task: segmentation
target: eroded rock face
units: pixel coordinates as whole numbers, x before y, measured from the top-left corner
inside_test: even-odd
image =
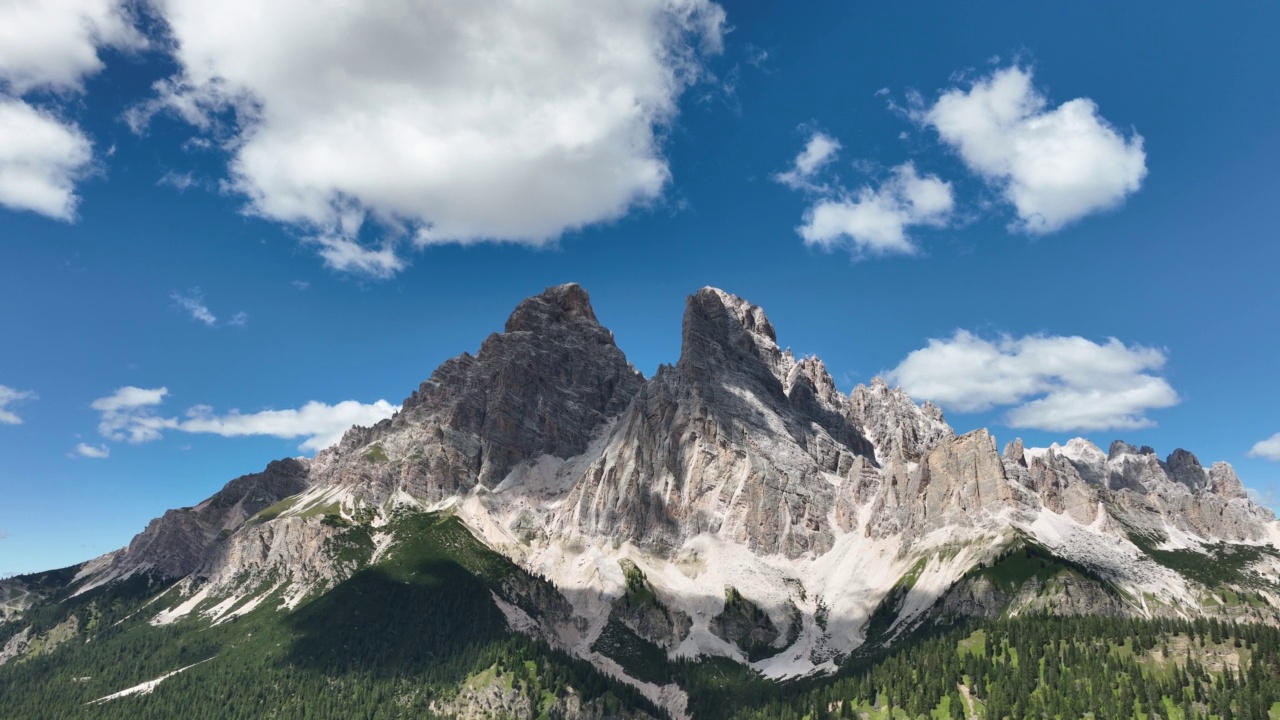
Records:
[[[1011,593],[983,576],[969,578],[959,583],[949,591],[939,605],[939,616],[947,620],[965,617],[995,618],[1007,613],[1012,615],[1027,614],[1035,615],[1116,617],[1131,614],[1131,609],[1127,608],[1119,597],[1109,592],[1097,581],[1068,573],[1062,573],[1047,579],[1036,577],[1028,578]]]
[[[860,385],[853,390],[850,398],[853,418],[862,428],[875,447],[877,456],[883,463],[895,458],[903,462],[918,461],[940,442],[954,437],[954,433],[944,420],[941,410],[929,402],[918,407],[901,388],[890,388],[882,378],[876,377],[870,386]]]
[[[342,554],[329,544],[342,532],[318,517],[307,518],[292,516],[244,528],[220,545],[198,573],[202,580],[225,592],[252,590],[265,581],[292,583],[297,591],[331,587],[350,576],[358,566],[356,562],[339,560]]]
[[[351,429],[338,446],[316,457],[316,475],[329,483],[361,487],[375,504],[398,489],[431,503],[480,485],[494,488],[517,464],[544,454],[564,458],[582,453],[601,425],[624,409],[644,380],[614,343],[612,334],[598,323],[586,292],[576,284],[553,287],[520,303],[507,321],[504,332],[487,337],[476,356],[465,353],[444,363],[410,396],[395,416],[372,427]]]
[[[167,511],[163,516],[152,521],[145,530],[134,538],[126,550],[114,559],[111,570],[121,573],[146,567],[166,578],[182,578],[199,569],[209,558],[211,553],[218,544],[257,513],[284,498],[300,492],[309,486],[309,464],[306,460],[284,459],[271,462],[263,472],[243,476],[231,481],[220,491],[195,507]]]
[[[490,670],[466,680],[457,695],[449,699],[433,701],[431,707],[433,713],[459,720],[533,720],[539,717],[563,718],[563,720],[652,720],[651,716],[641,711],[609,706],[602,697],[585,703],[577,691],[570,688],[547,708],[535,707],[528,689],[508,675]]]
[[[791,557],[828,550],[834,539],[826,512],[834,503],[836,483],[853,469],[856,459],[873,457],[873,449],[851,420],[846,403],[819,362],[798,361],[778,347],[771,324],[758,307],[716,289],[705,288],[688,299],[683,326],[683,349],[676,367],[665,367],[639,391],[594,458],[574,480],[572,491],[556,523],[560,531],[630,538],[655,549],[673,549],[700,532],[719,534],[765,554],[781,553]]]
[[[1100,502],[1097,485],[1089,482],[1080,474],[1079,467],[1067,456],[1052,448],[1043,453],[1036,453],[1028,461],[1020,438],[1009,444],[1004,453],[1004,465],[1007,476],[1014,482],[1035,493],[1040,505],[1060,515],[1066,515],[1082,524],[1089,524],[1096,519]]]
[[[709,287],[687,298],[680,359],[646,382],[627,362],[579,287],[567,284],[524,301],[478,351],[448,360],[409,398],[396,416],[371,428],[356,428],[312,461],[284,461],[257,475],[239,479],[204,504],[165,514],[113,560],[193,579],[189,586],[244,592],[271,578],[294,583],[290,598],[337,583],[377,547],[395,542],[383,522],[396,504],[451,507],[492,547],[557,582],[512,581],[498,594],[546,625],[544,636],[574,648],[613,619],[668,650],[715,635],[745,649],[790,647],[793,630],[834,653],[847,651],[875,603],[911,563],[928,581],[911,613],[924,613],[946,588],[1019,533],[1128,590],[1158,593],[1166,608],[1199,607],[1178,574],[1134,553],[1130,532],[1181,541],[1266,541],[1276,529],[1270,512],[1252,504],[1230,466],[1220,462],[1206,470],[1192,454],[1177,450],[1162,462],[1151,449],[1115,441],[1107,454],[1081,437],[1043,450],[1010,442],[1002,457],[985,429],[957,436],[939,410],[877,380],[842,396],[822,362],[780,349],[774,328],[759,306]],[[988,604],[1068,614],[1121,612],[1095,588],[1067,577],[1002,589],[979,577],[965,582],[943,600],[953,614],[983,614]],[[655,603],[619,604],[597,562],[631,553],[653,570]],[[702,577],[756,583],[743,591],[775,610],[791,601],[797,623],[740,612],[720,612]],[[245,522],[262,507],[305,489],[311,512]],[[334,553],[346,524],[362,525],[365,546]],[[506,700],[477,696],[476,703],[502,709]],[[829,612],[805,597],[831,600]],[[531,709],[507,704],[514,716]]]
[[[1150,447],[1138,448],[1118,440],[1113,442],[1107,455],[1078,437],[1061,450],[1085,484],[1082,490],[1058,459],[1056,447],[1036,452],[1046,466],[1041,497],[1046,507],[1062,513],[1069,504],[1077,509],[1070,514],[1082,523],[1100,501],[1128,528],[1151,537],[1163,537],[1171,527],[1213,541],[1256,541],[1268,538],[1268,525],[1275,520],[1271,512],[1249,502],[1243,486],[1228,463],[1216,463],[1206,471],[1194,454],[1178,448],[1162,462]],[[1074,499],[1069,498],[1061,491],[1075,491]]]

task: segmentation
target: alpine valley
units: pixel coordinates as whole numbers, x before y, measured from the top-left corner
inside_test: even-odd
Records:
[[[157,517],[126,547],[74,567],[0,580],[0,718],[486,718],[551,719],[654,718],[1259,718],[1280,713],[1280,526],[1271,512],[1251,502],[1231,466],[1115,441],[1106,451],[1080,438],[1038,449],[1014,440],[1001,448],[987,429],[956,435],[939,410],[877,380],[841,395],[821,361],[784,351],[761,308],[708,287],[687,298],[679,361],[646,379],[631,366],[579,286],[570,283],[528,298],[479,349],[444,362],[385,422],[349,430],[339,444],[308,458],[284,459],[231,481],[211,498]]]

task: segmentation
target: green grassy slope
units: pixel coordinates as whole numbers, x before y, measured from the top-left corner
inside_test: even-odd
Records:
[[[138,720],[149,718],[332,718],[336,719],[431,718],[478,677],[494,677],[528,695],[534,717],[546,714],[556,698],[574,692],[584,701],[599,700],[602,708],[640,708],[657,717],[661,713],[635,690],[538,641],[511,632],[491,597],[524,572],[479,543],[454,517],[411,513],[394,520],[398,543],[378,562],[290,612],[276,612],[272,601],[245,615],[214,627],[194,615],[162,628],[147,624],[155,608],[138,611],[141,604],[163,590],[140,577],[60,604],[48,604],[30,615],[39,625],[51,627],[76,614],[82,631],[51,653],[30,655],[0,668],[0,718],[105,719]],[[85,703],[201,661],[207,661],[165,680],[151,694],[131,696],[96,705]],[[523,577],[523,583],[537,585],[537,578]]]

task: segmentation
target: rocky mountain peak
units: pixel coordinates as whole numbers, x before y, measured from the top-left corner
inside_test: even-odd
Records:
[[[320,456],[326,474],[339,478],[339,484],[367,484],[376,498],[398,489],[434,501],[476,486],[494,487],[517,465],[545,453],[563,459],[582,452],[601,425],[623,411],[644,381],[615,343],[612,333],[599,324],[586,291],[575,283],[551,287],[519,303],[505,324],[505,332],[490,334],[475,355],[465,353],[442,363],[405,402],[400,413],[372,428],[351,430],[334,452]]]
[[[878,458],[883,462],[895,457],[904,462],[916,460],[927,454],[940,440],[954,436],[952,429],[943,421],[941,411],[934,407],[917,406],[907,393],[900,388],[891,388],[881,377],[875,377],[870,385],[857,385],[849,396],[853,418],[876,448]]]
[[[1241,481],[1229,463],[1219,461],[1212,464],[1209,470],[1209,490],[1214,493],[1226,499],[1243,499],[1249,497]]]
[[[170,510],[149,524],[113,562],[113,572],[120,577],[140,569],[150,569],[164,577],[175,578],[185,576],[199,569],[221,537],[238,528],[257,513],[282,499],[300,492],[309,486],[309,462],[292,458],[273,461],[261,472],[242,476],[231,481],[218,492],[195,507]]]
[[[739,297],[713,287],[706,287],[688,297],[682,327],[682,351],[677,365],[685,376],[696,382],[722,376],[726,372],[744,375],[762,384],[767,394],[780,398],[784,395],[784,384],[795,361],[777,346],[775,330],[761,308]]]
[[[1171,479],[1193,490],[1203,489],[1206,485],[1208,478],[1207,473],[1194,454],[1178,447],[1166,459],[1164,464]]]
[[[590,301],[588,293],[576,283],[568,283],[557,286],[549,287],[542,293],[528,298],[520,302],[507,320],[504,330],[508,333],[524,331],[537,332],[551,326],[579,320],[598,325],[598,321]]]
[[[1109,461],[1126,454],[1134,455],[1138,454],[1138,449],[1134,446],[1117,439],[1112,442],[1108,451],[1107,458]]]
[[[1006,461],[1013,463],[1022,467],[1027,467],[1027,462],[1025,456],[1025,449],[1023,441],[1019,437],[1014,440],[1006,444],[1002,457]]]

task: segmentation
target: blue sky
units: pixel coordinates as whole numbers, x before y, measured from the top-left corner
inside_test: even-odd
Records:
[[[339,18],[284,0],[247,22],[256,2],[168,0],[147,4],[0,2],[0,525],[0,575],[67,565],[120,546],[166,508],[190,505],[275,457],[312,453],[345,424],[386,414],[448,357],[475,349],[521,298],[563,281],[581,282],[621,347],[645,375],[676,358],[685,295],[712,284],[763,305],[785,346],[822,357],[844,391],[881,373],[943,406],[958,431],[989,425],[1002,443],[1018,435],[1035,446],[1082,435],[1105,447],[1114,438],[1233,463],[1248,486],[1269,502],[1280,480],[1280,437],[1280,300],[1275,282],[1280,250],[1271,216],[1280,150],[1280,6],[1262,2],[1206,7],[1164,3],[804,4],[656,0],[514,10],[505,1],[464,9],[443,2],[331,3]]]

